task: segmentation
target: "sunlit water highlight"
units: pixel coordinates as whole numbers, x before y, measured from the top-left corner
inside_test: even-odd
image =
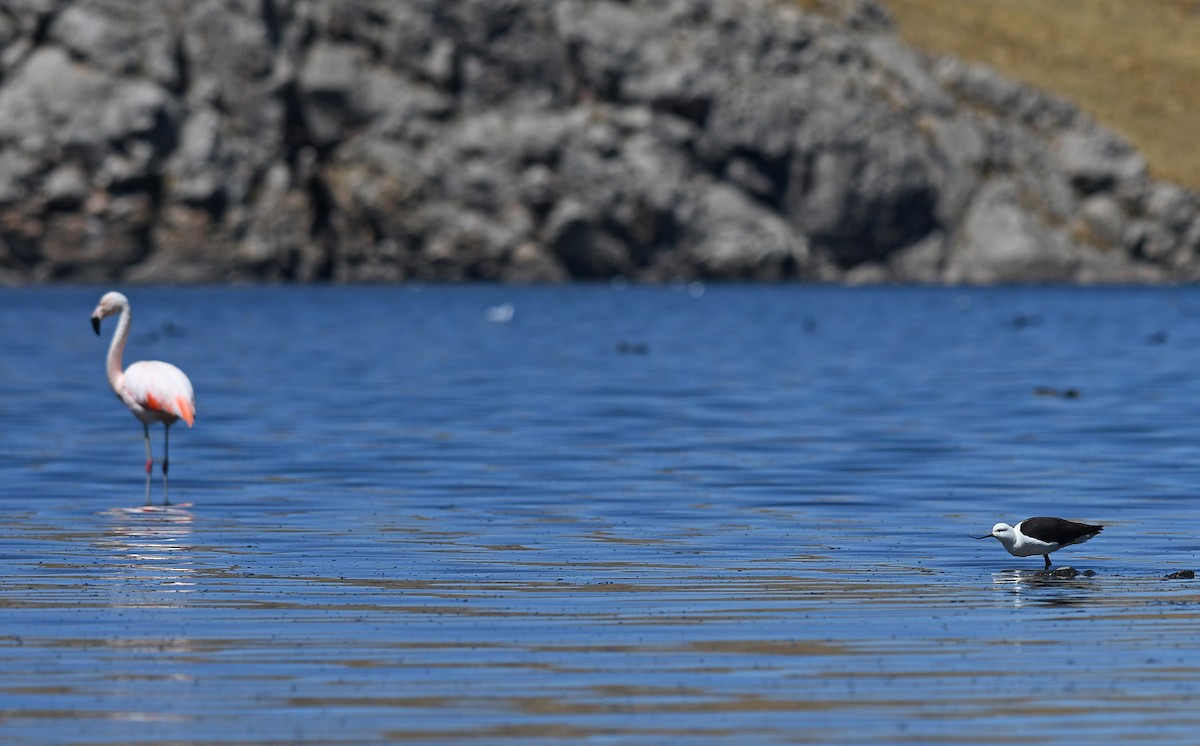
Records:
[[[0,741],[10,744],[539,743],[1043,743],[1193,741],[1200,723],[1200,585],[1163,576],[1200,565],[1200,289],[956,289],[703,286],[655,287],[481,287],[128,289],[136,317],[127,360],[165,358],[186,370],[197,387],[197,427],[172,430],[172,508],[143,509],[141,428],[106,387],[103,352],[87,321],[102,288],[4,290],[0,324]],[[1055,563],[1096,573],[1063,578],[1040,575],[1041,557],[1018,559],[968,535],[1039,513],[1106,523],[1102,536],[1054,555]]]

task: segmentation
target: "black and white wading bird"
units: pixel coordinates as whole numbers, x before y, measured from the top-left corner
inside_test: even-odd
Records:
[[[1045,569],[1051,569],[1050,553],[1064,547],[1089,541],[1103,530],[1103,526],[1076,522],[1054,517],[1032,517],[1019,522],[1015,527],[1004,523],[996,523],[989,534],[971,538],[982,539],[993,537],[997,539],[1012,556],[1023,557],[1043,555],[1045,559]]]

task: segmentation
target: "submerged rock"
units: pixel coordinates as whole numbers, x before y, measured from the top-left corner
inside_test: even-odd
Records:
[[[1072,567],[1066,566],[1043,572],[1047,577],[1061,578],[1074,578],[1081,574],[1079,571]]]
[[[296,0],[288,2],[58,0],[31,10],[0,11],[5,52],[0,57],[0,281],[125,279],[135,281],[490,279],[552,281],[576,277],[805,279],[855,282],[1143,282],[1200,278],[1200,198],[1188,190],[1150,180],[1141,155],[1070,103],[952,58],[930,58],[902,44],[884,8],[872,0],[830,0],[802,4],[778,0],[538,0],[389,3],[376,0]]]
[[[1192,570],[1180,570],[1168,574],[1163,578],[1168,580],[1179,579],[1195,579],[1195,572]]]

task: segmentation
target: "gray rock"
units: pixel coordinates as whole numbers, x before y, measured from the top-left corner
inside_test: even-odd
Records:
[[[809,113],[821,105],[821,94],[813,90],[814,83],[800,76],[777,81],[768,81],[753,85],[751,80],[741,80],[718,93],[715,97],[700,142],[701,151],[710,161],[718,163],[743,154],[765,164],[786,163],[793,151],[797,132],[801,132]]]
[[[894,84],[886,87],[894,96],[901,97],[904,106],[914,110],[946,116],[953,113],[955,106],[954,98],[930,73],[925,60],[919,52],[907,46],[896,36],[890,33],[869,35],[865,41],[865,47],[871,58],[874,66]]]
[[[1071,183],[1084,195],[1113,190],[1121,182],[1142,177],[1145,173],[1145,162],[1142,156],[1112,132],[1093,127],[1069,129],[1057,138],[1058,155]]]
[[[616,276],[652,280],[707,277],[865,282],[1148,281],[1200,279],[1200,200],[1194,192],[1149,179],[1142,157],[1067,101],[951,58],[930,58],[905,46],[882,6],[871,0],[829,0],[817,11],[782,0],[408,0],[193,0],[12,0],[0,14],[0,280],[119,279],[139,281],[489,279],[539,281]]]
[[[0,149],[0,205],[19,203],[32,192],[31,184],[33,177],[46,165],[34,155],[15,147]]]
[[[1075,253],[1060,232],[1049,228],[1021,206],[1021,198],[1016,183],[1008,179],[999,179],[985,184],[973,202],[963,222],[958,251],[954,252],[946,269],[947,281],[978,284],[1050,281],[1070,281],[1078,265]]]
[[[132,75],[144,72],[160,61],[152,59],[164,51],[164,46],[147,42],[160,33],[170,38],[170,29],[166,14],[171,12],[171,2],[146,4],[131,0],[90,0],[66,5],[54,18],[48,30],[49,39],[60,44],[76,58],[86,62],[90,66],[114,75]]]
[[[1167,272],[1162,266],[1139,261],[1132,261],[1127,257],[1115,252],[1106,252],[1090,247],[1082,247],[1082,261],[1072,281],[1082,284],[1153,284],[1165,282],[1170,278]]]
[[[219,161],[222,155],[221,147],[223,123],[221,115],[214,109],[204,107],[192,113],[184,123],[180,131],[178,147],[166,166],[171,181],[173,198],[186,203],[200,203],[212,199],[223,187],[220,171],[213,168],[213,164]]]
[[[571,276],[587,279],[631,274],[631,264],[627,244],[606,227],[599,214],[580,201],[567,199],[559,202],[547,219],[544,231],[545,239],[553,254]]]
[[[56,169],[46,177],[42,191],[48,202],[57,209],[65,209],[77,208],[83,204],[89,192],[89,187],[83,170],[77,164],[66,164]]]
[[[359,90],[366,67],[366,50],[349,44],[319,44],[309,52],[298,75],[297,88],[302,98],[307,131],[318,146],[327,146],[337,142],[347,131],[351,131],[365,120],[364,93]]]
[[[889,272],[888,280],[908,283],[917,282],[932,282],[944,280],[944,269],[947,259],[947,237],[939,231],[934,231],[916,242],[896,251],[888,256],[887,261]]]
[[[1123,209],[1117,199],[1108,194],[1098,194],[1085,199],[1080,212],[1081,227],[1092,240],[1091,242],[1107,249],[1119,247],[1125,242],[1126,218]]]
[[[0,142],[34,154],[50,154],[61,148],[81,149],[101,158],[111,143],[127,137],[150,133],[156,126],[159,115],[164,114],[168,95],[150,82],[117,80],[99,71],[77,67],[61,49],[46,46],[33,54],[0,89]]]
[[[757,203],[742,191],[730,185],[717,184],[706,190],[690,228],[698,235],[689,254],[702,276],[773,280],[796,275],[796,268],[808,264],[809,246],[793,232],[781,217]]]
[[[949,57],[942,57],[933,67],[933,76],[952,93],[970,105],[983,108],[1004,119],[1028,127],[1038,132],[1054,132],[1069,128],[1084,118],[1079,109],[1066,100],[1005,78],[993,69],[983,65],[971,64]]]
[[[827,250],[841,266],[850,267],[861,262],[882,260],[892,252],[926,236],[937,227],[939,172],[925,140],[906,130],[885,125],[859,133],[863,123],[856,120],[828,139],[804,143],[793,159],[785,201],[790,222],[818,247]]]

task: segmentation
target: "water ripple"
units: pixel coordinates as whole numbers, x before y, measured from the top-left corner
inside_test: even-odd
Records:
[[[194,379],[201,409],[196,428],[172,437],[172,508],[141,506],[141,432],[105,387],[102,344],[85,327],[95,289],[7,290],[0,339],[9,353],[0,363],[0,563],[0,741],[17,744],[530,743],[971,743],[1193,741],[1200,662],[1189,641],[1200,618],[1196,581],[1163,579],[1197,562],[1195,487],[1200,481],[1200,384],[1190,352],[1199,341],[1192,288],[864,289],[708,285],[698,297],[666,288],[544,287],[130,289],[141,330],[178,329],[182,334],[134,334],[131,355],[176,361]],[[1042,512],[1106,523],[1103,537],[1054,555],[1082,572],[1061,578],[967,535]],[[513,308],[506,324],[488,322],[487,309]]]

